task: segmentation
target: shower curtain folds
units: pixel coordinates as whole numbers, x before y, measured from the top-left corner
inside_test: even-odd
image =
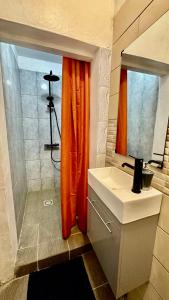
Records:
[[[123,69],[121,69],[120,86],[119,97],[118,116],[117,127],[116,146],[116,153],[126,156],[127,154],[127,70]]]
[[[62,92],[62,118],[61,133],[62,131],[61,140],[61,196],[62,218],[62,234],[65,239],[71,234],[71,227],[77,224],[79,228],[82,232],[86,233],[87,229],[87,175],[89,156],[89,123],[90,81],[90,63],[80,61],[63,57]]]

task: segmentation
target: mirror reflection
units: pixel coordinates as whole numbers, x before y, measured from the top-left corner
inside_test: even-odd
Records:
[[[162,167],[167,130],[168,126],[169,108],[169,51],[166,56],[166,49],[168,49],[167,40],[162,38],[164,34],[164,28],[169,21],[164,16],[144,33],[126,49],[122,52],[121,78],[120,81],[119,101],[116,146],[116,153],[124,155],[128,155],[139,158],[143,158],[145,162],[157,161],[156,166]],[[147,45],[145,50],[145,44]]]

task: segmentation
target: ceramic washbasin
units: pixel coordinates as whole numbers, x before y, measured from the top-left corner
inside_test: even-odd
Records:
[[[89,169],[88,174],[88,183],[104,203],[122,224],[126,224],[149,216],[159,214],[161,204],[162,196],[161,192],[151,187],[149,191],[143,191],[139,194],[133,193],[131,190],[133,181],[133,177],[126,173],[115,167],[107,167],[103,168]]]

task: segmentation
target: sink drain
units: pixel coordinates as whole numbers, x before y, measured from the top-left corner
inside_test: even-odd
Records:
[[[43,204],[46,208],[46,206],[50,206],[53,205],[53,199],[49,199],[51,200],[45,200],[44,199]]]

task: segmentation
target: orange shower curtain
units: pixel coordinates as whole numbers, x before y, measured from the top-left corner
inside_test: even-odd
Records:
[[[71,232],[71,227],[77,223],[80,230],[85,233],[87,230],[87,176],[89,153],[89,99],[90,67],[89,63],[63,57],[62,92],[62,120],[61,151],[61,197],[62,219],[62,230],[63,238],[67,238]]]
[[[127,155],[127,70],[125,70],[121,69],[120,87],[119,96],[118,118],[117,127],[116,147],[116,152],[119,154],[123,155]]]

